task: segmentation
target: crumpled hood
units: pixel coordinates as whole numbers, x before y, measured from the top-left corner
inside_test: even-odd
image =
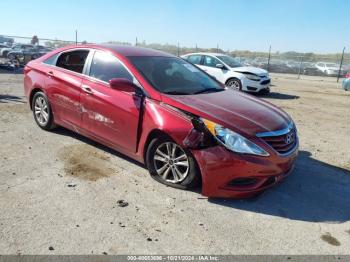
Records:
[[[291,121],[291,119],[285,112],[273,105],[263,100],[241,92],[232,90],[224,90],[226,91],[205,94],[189,95],[163,95],[163,102],[191,113],[215,122],[240,133],[246,136],[254,136],[258,133],[263,132],[278,130],[286,128]]]
[[[260,68],[247,66],[245,67],[239,67],[231,68],[232,71],[239,72],[248,72],[258,75],[266,75],[269,73],[265,70]]]

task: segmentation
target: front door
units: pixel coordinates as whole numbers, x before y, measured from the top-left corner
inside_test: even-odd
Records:
[[[201,70],[202,69],[212,76],[216,78],[219,81],[223,83],[224,83],[225,80],[224,77],[225,70],[220,68],[217,68],[216,65],[218,64],[222,64],[219,60],[211,56],[204,56],[203,63],[201,66]]]
[[[124,78],[132,81],[136,81],[132,75],[118,59],[112,55],[108,53],[100,51],[95,51],[88,74],[89,76],[84,79],[82,85],[82,94],[81,98],[82,108],[83,127],[87,130],[94,136],[108,143],[116,146],[121,150],[132,152],[136,152],[137,134],[141,102],[141,98],[132,93],[128,93],[110,88],[108,81],[113,78]]]

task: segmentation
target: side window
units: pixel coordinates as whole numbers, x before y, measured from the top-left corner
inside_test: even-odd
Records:
[[[75,50],[77,51],[66,52],[60,55],[57,60],[56,66],[58,67],[65,68],[65,69],[79,73],[83,72],[84,65],[89,52],[88,50]]]
[[[131,81],[133,81],[133,77],[119,61],[118,59],[110,54],[106,53],[107,52],[96,51],[92,60],[89,76],[99,79],[106,82],[113,78],[122,78],[127,79]]]
[[[58,54],[56,54],[52,56],[43,61],[43,63],[50,65],[55,65],[56,63],[56,59],[57,61]]]
[[[195,64],[199,65],[201,61],[202,57],[201,55],[192,55],[188,57],[187,60],[188,61],[193,64]]]
[[[207,56],[205,56],[204,59],[204,66],[212,67],[216,67],[217,64],[220,64],[220,61],[213,57]]]

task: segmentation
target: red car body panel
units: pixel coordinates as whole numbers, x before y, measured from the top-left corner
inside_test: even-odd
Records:
[[[287,158],[273,157],[268,159],[249,155],[241,155],[228,153],[226,149],[220,146],[209,148],[206,150],[199,150],[192,152],[199,163],[203,181],[202,192],[203,195],[213,197],[220,197],[243,198],[250,197],[276,184],[288,176],[293,169],[295,160],[297,155],[297,151]],[[235,177],[255,177],[258,181],[254,186],[238,187],[231,187],[227,186],[227,182],[232,180]],[[267,184],[269,178],[274,178]]]
[[[107,84],[86,78],[83,81],[82,85],[87,85],[91,87],[93,94],[81,93],[81,99],[82,111],[81,115],[82,121],[82,127],[101,139],[115,145],[119,148],[123,148],[123,151],[129,151],[134,154],[137,150],[136,145],[138,125],[139,113],[141,105],[141,98],[133,95],[133,94],[111,89]]]
[[[144,163],[144,156],[150,136],[163,132],[167,134],[182,147],[186,147],[184,142],[193,128],[193,124],[184,111],[202,117],[222,125],[246,137],[269,153],[268,157],[240,154],[229,151],[222,144],[201,149],[189,148],[197,162],[202,178],[202,194],[211,197],[249,197],[279,182],[291,172],[298,152],[297,147],[289,155],[281,155],[255,135],[259,133],[285,129],[292,120],[285,112],[273,105],[250,95],[230,90],[214,93],[194,95],[168,95],[162,94],[151,86],[137,69],[128,61],[128,56],[172,56],[165,53],[153,50],[125,46],[101,45],[82,45],[62,48],[49,53],[42,57],[29,63],[25,69],[24,83],[25,93],[29,101],[36,90],[42,90],[47,96],[51,104],[55,122],[60,125],[82,134],[107,146],[111,147],[132,158]],[[126,66],[139,82],[147,96],[143,99],[135,94],[111,89],[105,82],[99,81],[88,76],[54,66],[47,65],[42,62],[53,55],[71,49],[80,49],[101,50],[110,53],[116,57]],[[256,182],[252,185],[236,187],[227,184],[235,178],[254,178]],[[91,93],[81,91],[86,85],[91,89]]]
[[[230,90],[226,90],[222,92],[194,95],[170,96],[163,95],[163,101],[185,110],[204,117],[210,120],[227,127],[234,131],[238,131],[244,135],[251,137],[258,133],[286,128],[289,117],[283,111],[278,109],[274,106],[262,100],[241,92]],[[232,102],[232,96],[236,97]]]

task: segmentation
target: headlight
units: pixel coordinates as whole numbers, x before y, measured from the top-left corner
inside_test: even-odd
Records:
[[[251,74],[244,74],[244,76],[251,80],[256,81],[260,81],[261,79],[259,76]]]
[[[269,156],[269,154],[263,149],[254,143],[245,138],[237,133],[220,125],[206,119],[202,119],[203,122],[212,135],[223,145],[228,149],[234,152],[239,153],[250,154],[262,156]]]

